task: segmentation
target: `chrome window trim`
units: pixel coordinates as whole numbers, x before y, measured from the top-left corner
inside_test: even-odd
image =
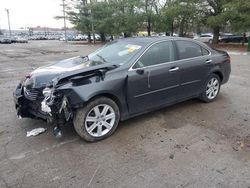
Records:
[[[130,67],[128,71],[133,71],[139,69],[143,69],[148,68],[155,67],[167,64],[170,64],[178,62],[185,60],[189,60],[196,59],[202,57],[206,57],[206,56],[210,57],[212,53],[211,52],[210,50],[203,46],[195,42],[194,43],[198,45],[202,48],[205,48],[209,53],[208,55],[200,56],[195,57],[191,58],[182,59],[168,62],[165,62],[160,64],[152,65],[144,67],[138,68],[133,69],[133,67],[139,60],[148,50],[151,47],[156,44],[163,42],[172,41],[170,42],[177,41],[187,41],[189,40],[185,40],[177,39],[179,40],[173,39],[169,39],[171,40],[166,40],[158,41],[154,43],[153,43],[145,49],[142,53],[135,61]],[[191,40],[190,42],[192,42]]]

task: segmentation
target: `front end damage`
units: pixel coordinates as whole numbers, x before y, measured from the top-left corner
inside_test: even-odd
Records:
[[[68,122],[73,119],[73,112],[71,109],[68,98],[62,93],[57,91],[52,88],[46,88],[40,91],[34,99],[30,98],[35,96],[30,91],[24,86],[20,83],[17,87],[14,93],[14,100],[18,118],[26,118],[41,119],[47,122],[55,125],[54,131],[55,137],[60,137],[61,135],[60,127],[64,125]]]
[[[75,72],[71,74],[63,75],[54,79],[54,80],[45,86],[38,88],[33,88],[25,85],[24,81],[19,84],[18,85],[14,93],[14,99],[15,105],[17,112],[18,118],[26,117],[36,119],[40,119],[44,120],[48,123],[55,125],[54,131],[53,132],[56,137],[61,137],[61,127],[73,119],[75,110],[80,106],[74,102],[77,97],[77,103],[83,104],[87,101],[80,101],[78,97],[74,91],[74,87],[85,85],[90,83],[103,81],[107,71],[116,68],[114,65],[110,67],[106,67],[85,72]]]
[[[52,88],[45,88],[43,91],[44,98],[42,102],[41,103],[41,111],[47,114],[47,122],[55,124],[54,133],[55,136],[57,137],[61,137],[61,131],[60,127],[64,125],[65,123],[70,121],[73,117],[73,112],[70,106],[69,100],[68,99],[64,94],[57,91]]]

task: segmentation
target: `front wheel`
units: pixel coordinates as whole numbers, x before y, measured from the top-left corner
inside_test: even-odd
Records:
[[[116,129],[120,119],[120,114],[119,109],[116,103],[112,100],[108,98],[104,97],[100,97],[95,99],[90,102],[83,108],[77,110],[73,123],[76,131],[80,137],[87,141],[92,142],[104,139],[110,136]]]
[[[207,80],[203,89],[203,91],[200,97],[201,100],[205,102],[210,102],[214,101],[217,97],[219,93],[221,84],[221,81],[219,76],[215,74],[213,74],[209,76]]]

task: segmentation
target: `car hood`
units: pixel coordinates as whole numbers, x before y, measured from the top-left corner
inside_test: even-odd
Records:
[[[25,79],[24,86],[27,88],[37,88],[44,87],[52,82],[52,80],[57,80],[64,76],[65,75],[72,75],[76,74],[83,73],[86,71],[89,71],[99,69],[107,66],[108,63],[96,62],[90,61],[86,55],[86,57],[82,57],[78,56],[79,57],[76,57],[64,60],[41,67],[35,70],[28,75],[26,81]]]

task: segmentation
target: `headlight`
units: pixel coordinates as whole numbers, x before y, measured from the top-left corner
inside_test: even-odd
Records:
[[[42,92],[45,97],[49,97],[49,96],[53,95],[53,89],[49,88],[45,88],[45,90],[44,88]]]

